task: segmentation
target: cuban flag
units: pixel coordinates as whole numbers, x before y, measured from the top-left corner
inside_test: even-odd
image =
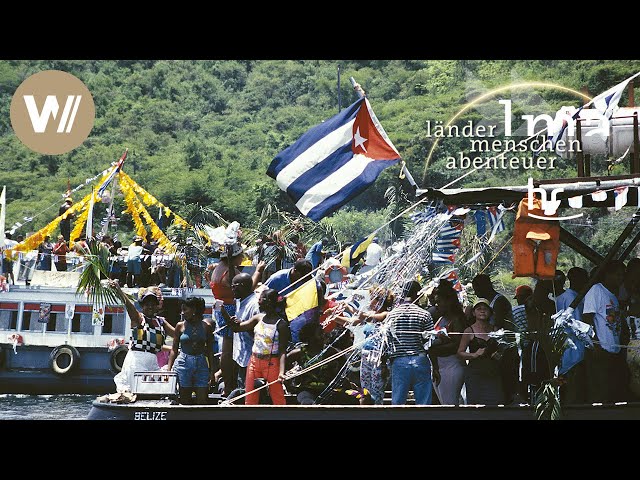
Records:
[[[591,104],[608,120],[612,117],[616,110],[620,99],[626,89],[629,82],[640,74],[639,72],[624,81],[609,89],[592,99],[587,105]]]
[[[618,187],[614,189],[614,203],[615,211],[619,210],[627,204],[628,187]]]
[[[375,116],[366,97],[363,97],[338,114],[307,131],[300,139],[277,155],[271,163],[266,174],[276,180],[279,188],[287,193],[301,213],[316,222],[337,210],[370,186],[384,169],[399,162],[401,157]]]
[[[639,72],[595,97],[583,106],[577,109],[571,118],[573,122],[578,118],[583,108],[591,105],[601,113],[606,120],[610,120],[617,109],[621,97],[630,81],[637,77],[640,73]],[[566,118],[563,118],[562,123],[558,131],[549,136],[551,140],[551,150],[554,151],[557,143],[562,137],[568,125]],[[534,160],[542,150],[544,145],[533,151]]]
[[[502,218],[504,211],[503,209],[499,209],[499,207],[494,207],[492,206],[487,208],[488,214],[489,223],[493,232],[497,233],[502,232],[505,228]]]
[[[451,250],[439,250],[435,249],[432,254],[432,262],[435,264],[454,264],[456,257],[455,253]]]

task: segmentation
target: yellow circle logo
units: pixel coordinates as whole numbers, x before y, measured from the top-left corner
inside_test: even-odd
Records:
[[[55,70],[38,72],[26,79],[18,88],[13,96],[10,108],[10,115],[12,126],[17,137],[29,148],[39,153],[52,155],[66,153],[81,145],[89,135],[93,127],[95,118],[95,107],[92,95],[84,83],[76,77],[66,72]]]

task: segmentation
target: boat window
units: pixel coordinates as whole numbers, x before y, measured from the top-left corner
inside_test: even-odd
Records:
[[[52,313],[49,319],[49,323],[47,323],[47,332],[57,332],[66,333],[67,329],[67,320],[64,313]]]
[[[44,324],[38,321],[40,315],[40,311],[26,311],[25,309],[23,316],[23,321],[22,330],[24,331],[28,330],[33,331],[39,331],[39,332],[43,331],[43,326]],[[25,326],[25,320],[29,318],[29,327]]]
[[[18,317],[17,304],[16,309],[3,307],[0,303],[0,330],[13,330],[17,329],[17,321]]]
[[[125,327],[126,317],[124,311],[121,313],[109,313],[105,314],[104,324],[102,328],[102,334],[117,334],[124,335],[125,331]]]
[[[21,327],[22,331],[26,331],[30,329],[30,326],[31,312],[26,312],[26,310],[23,314],[22,326]]]
[[[55,329],[51,329],[56,331],[57,332],[66,333],[68,330],[68,321],[65,314],[63,313],[58,313],[54,315],[56,316],[55,323]]]
[[[92,313],[75,313],[72,322],[72,333],[93,333],[94,329],[92,322]]]

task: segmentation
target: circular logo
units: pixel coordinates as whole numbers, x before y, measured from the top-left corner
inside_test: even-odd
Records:
[[[89,135],[94,125],[95,109],[93,98],[85,84],[76,77],[66,72],[55,70],[47,70],[35,74],[26,79],[18,88],[13,96],[10,108],[11,123],[17,137],[29,148],[39,153],[52,155],[66,153],[81,145]]]

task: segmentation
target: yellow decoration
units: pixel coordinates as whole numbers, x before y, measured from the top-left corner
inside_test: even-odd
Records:
[[[70,247],[73,247],[76,238],[79,238],[82,234],[82,232],[87,221],[89,212],[89,208],[86,208],[77,219],[74,225],[74,227],[70,235],[70,241],[69,243]]]
[[[167,217],[169,217],[172,212],[174,216],[174,223],[182,228],[191,228],[188,222],[157,200],[156,198],[141,187],[123,171],[119,171],[121,186],[123,178],[131,190],[137,194],[141,195],[143,203],[148,206],[158,205],[163,208]]]
[[[36,249],[44,240],[46,236],[52,237],[52,235],[58,226],[61,220],[65,219],[71,214],[83,209],[85,205],[89,202],[92,193],[90,193],[77,203],[73,205],[63,214],[57,217],[47,225],[38,231],[28,237],[22,242],[17,245],[12,249],[5,250],[5,255],[8,258],[18,251],[27,252]],[[86,223],[86,217],[84,221]],[[72,236],[71,238],[77,238]]]
[[[144,217],[151,230],[151,238],[158,241],[159,246],[169,253],[175,253],[177,249],[175,244],[171,242],[157,225],[142,203],[149,206],[158,205],[162,208],[166,217],[174,214],[174,223],[183,228],[192,228],[188,222],[165,206],[131,179],[127,174],[120,170],[118,176],[126,207],[123,213],[129,213],[133,220],[136,234],[147,237],[147,231],[140,216]],[[52,237],[53,233],[58,227],[61,221],[71,215],[81,211],[80,216],[76,219],[70,240],[70,247],[72,247],[74,239],[80,237],[88,218],[88,209],[84,208],[89,204],[92,195],[94,195],[94,202],[101,202],[100,198],[92,191],[80,201],[74,204],[63,214],[57,217],[47,225],[21,242],[12,249],[8,249],[3,252],[7,258],[11,258],[18,251],[26,252],[36,249],[44,240],[46,236]],[[99,183],[101,185],[112,172],[109,168],[103,175]],[[138,199],[136,192],[142,196],[142,202]]]

